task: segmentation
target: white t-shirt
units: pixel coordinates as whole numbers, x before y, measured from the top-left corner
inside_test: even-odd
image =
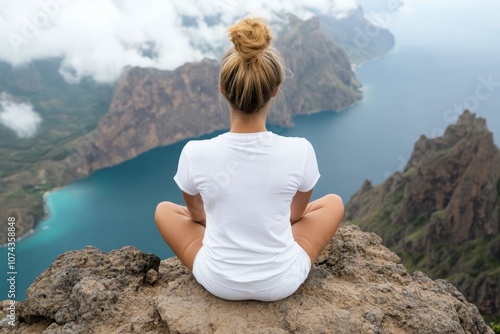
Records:
[[[240,282],[263,279],[277,275],[290,266],[296,254],[289,252],[295,242],[292,233],[290,219],[290,205],[293,197],[298,191],[305,192],[313,188],[320,176],[314,149],[305,138],[283,137],[268,131],[255,133],[236,133],[228,132],[208,140],[194,140],[187,143],[181,153],[177,172],[174,178],[180,189],[190,195],[201,194],[206,214],[206,228],[203,244],[205,251],[207,264],[215,275]]]

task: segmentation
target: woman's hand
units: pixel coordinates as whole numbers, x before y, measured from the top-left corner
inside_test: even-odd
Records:
[[[190,213],[191,218],[194,222],[203,225],[201,226],[206,226],[206,216],[204,208],[204,204],[201,195],[199,194],[193,196],[183,192],[182,193],[188,212]]]
[[[293,198],[291,204],[291,212],[290,221],[292,225],[296,223],[298,221],[303,217],[313,191],[313,189],[309,190],[311,191],[305,192],[300,192],[298,191]]]

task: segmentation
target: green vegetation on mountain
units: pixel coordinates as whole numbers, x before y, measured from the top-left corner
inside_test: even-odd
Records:
[[[383,238],[384,244],[401,256],[404,265],[411,271],[418,270],[423,271],[433,278],[446,278],[483,312],[500,318],[500,152],[493,142],[492,134],[488,131],[484,120],[466,111],[460,118],[457,124],[449,126],[444,135],[434,139],[420,138],[404,171],[395,173],[382,184],[373,187],[368,180],[347,204],[346,220],[359,225],[364,229],[375,232]]]
[[[29,103],[42,119],[35,137],[29,138],[18,138],[15,132],[0,124],[0,178],[22,170],[32,168],[34,162],[44,160],[62,160],[67,154],[66,144],[96,128],[97,120],[108,111],[113,91],[113,85],[99,84],[88,78],[83,79],[79,84],[68,84],[58,72],[62,59],[47,59],[34,61],[29,64],[18,67],[14,67],[4,62],[0,62],[0,94],[5,93],[5,98],[17,104],[22,103]]]
[[[500,323],[491,322],[490,325],[493,330],[496,334],[500,334]]]

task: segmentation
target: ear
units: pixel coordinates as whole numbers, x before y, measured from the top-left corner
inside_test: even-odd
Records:
[[[219,86],[219,90],[221,94],[225,97],[225,94],[224,90],[220,84]]]
[[[273,91],[271,94],[271,98],[276,96],[278,94],[279,90],[279,84]]]

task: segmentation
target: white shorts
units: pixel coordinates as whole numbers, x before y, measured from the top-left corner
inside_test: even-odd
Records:
[[[311,262],[309,257],[305,251],[296,241],[294,249],[297,255],[295,259],[288,268],[284,268],[283,273],[262,280],[247,282],[236,282],[215,274],[211,271],[207,264],[205,251],[204,247],[201,248],[194,259],[193,268],[193,274],[198,282],[208,291],[217,297],[228,300],[247,300],[276,301],[287,297],[294,293],[306,279],[309,273],[311,266]]]

